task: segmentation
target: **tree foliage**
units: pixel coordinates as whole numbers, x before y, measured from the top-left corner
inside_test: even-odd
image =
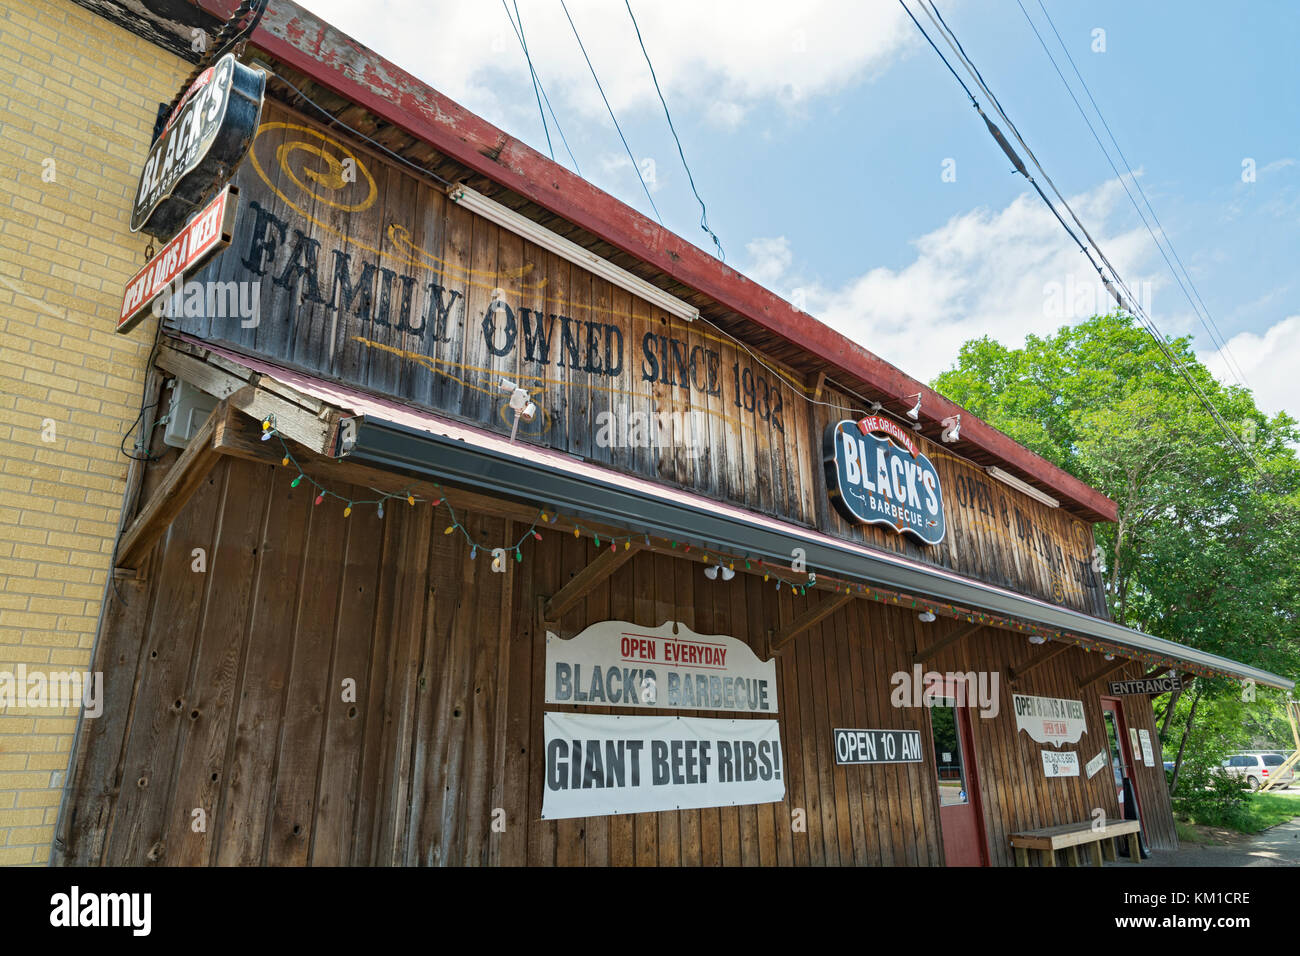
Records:
[[[1167,346],[1252,456],[1236,448],[1184,377],[1144,329],[1122,314],[1102,315],[1044,337],[1030,335],[1022,348],[1009,348],[987,337],[966,342],[954,367],[936,378],[934,388],[1026,446],[1117,501],[1118,522],[1096,527],[1097,540],[1106,554],[1106,597],[1115,620],[1146,632],[1289,675],[1300,669],[1300,572],[1300,466],[1294,449],[1300,437],[1296,421],[1283,412],[1271,418],[1259,411],[1248,389],[1220,384],[1197,359],[1188,338],[1167,340]]]

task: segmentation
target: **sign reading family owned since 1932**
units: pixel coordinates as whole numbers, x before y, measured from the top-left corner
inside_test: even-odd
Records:
[[[908,533],[924,544],[934,545],[942,541],[947,529],[938,471],[901,426],[879,416],[868,416],[857,422],[843,420],[827,427],[823,440],[823,458],[828,492],[837,510],[849,521],[890,526],[900,533]]]
[[[845,729],[835,728],[832,733],[836,764],[845,765],[888,763],[919,763],[923,761],[920,730]]]
[[[1013,705],[1018,729],[1026,731],[1033,740],[1040,743],[1050,743],[1058,747],[1063,743],[1077,743],[1086,731],[1086,722],[1083,703],[1078,700],[1013,694]]]
[[[131,232],[143,231],[160,239],[170,239],[220,182],[229,176],[248,150],[260,117],[265,87],[265,74],[239,62],[233,53],[228,53],[198,76],[168,120],[143,165],[130,223]]]
[[[784,770],[778,721],[761,719],[726,719],[662,716],[617,716],[545,712],[544,716],[545,760],[542,819],[555,819],[778,802],[785,797]]]
[[[1177,675],[1160,677],[1108,682],[1108,693],[1113,696],[1130,695],[1156,695],[1183,689],[1183,683],[1181,677]]]
[[[606,621],[593,624],[568,641],[552,633],[547,634],[545,699],[546,703],[698,710],[715,710],[761,713],[777,713],[775,661],[761,662],[746,643],[725,635],[698,635],[682,624],[668,622],[656,628],[641,628],[625,621]]]

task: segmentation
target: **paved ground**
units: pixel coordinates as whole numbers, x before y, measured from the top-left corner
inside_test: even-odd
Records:
[[[1252,836],[1246,836],[1222,830],[1208,831],[1209,835],[1227,845],[1197,845],[1183,842],[1178,851],[1153,851],[1150,858],[1142,861],[1141,866],[1172,867],[1193,867],[1212,866],[1219,867],[1300,866],[1300,820],[1292,820]],[[1120,863],[1107,865],[1131,866],[1127,860],[1121,858]]]

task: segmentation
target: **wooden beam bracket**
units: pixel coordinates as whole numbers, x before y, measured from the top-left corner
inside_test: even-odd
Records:
[[[957,643],[984,627],[982,623],[971,623],[959,627],[949,634],[939,639],[934,643],[923,650],[918,650],[913,658],[913,664],[923,664],[941,650]]]
[[[769,637],[769,655],[776,655],[796,636],[829,616],[853,600],[852,594],[839,593],[825,599],[809,609],[787,626],[771,633]]]
[[[1015,666],[1008,668],[1008,678],[1010,682],[1014,683],[1033,670],[1070,650],[1074,645],[1067,643],[1059,643],[1054,647],[1048,647],[1039,655],[1031,658],[1022,665]]]
[[[602,550],[600,554],[575,575],[554,595],[547,600],[542,611],[542,619],[544,623],[558,622],[565,612],[641,550],[640,545],[629,542],[630,548]]]

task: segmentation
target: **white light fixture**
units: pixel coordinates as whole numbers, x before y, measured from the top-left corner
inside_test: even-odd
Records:
[[[907,416],[914,421],[918,421],[922,403],[922,393],[918,392],[916,395],[916,402],[915,406],[906,412]]]
[[[1039,645],[1046,642],[1046,638],[1041,635],[1033,634],[1028,637],[1029,643]]]
[[[719,569],[717,565],[711,565],[704,569],[704,575],[711,580],[717,580]]]
[[[936,616],[932,611],[927,609],[927,610],[919,614],[918,618],[921,622],[928,623],[934,622],[936,620]]]
[[[480,215],[592,273],[689,322],[699,318],[698,309],[530,219],[461,184],[452,184],[446,191],[451,201]]]
[[[500,386],[503,391],[511,393],[507,404],[515,413],[512,425],[510,442],[515,441],[519,421],[530,422],[536,417],[536,404],[530,400],[527,390],[519,386],[513,381],[503,378]]]
[[[1115,655],[1112,653],[1108,653],[1104,655],[1104,660],[1108,661],[1112,661],[1115,659]]]
[[[721,576],[724,581],[731,581],[735,576],[735,571],[729,566],[723,566],[721,569]]]
[[[990,476],[1042,503],[1053,508],[1059,507],[1059,501],[1020,479],[996,466],[987,466],[986,471]]]

